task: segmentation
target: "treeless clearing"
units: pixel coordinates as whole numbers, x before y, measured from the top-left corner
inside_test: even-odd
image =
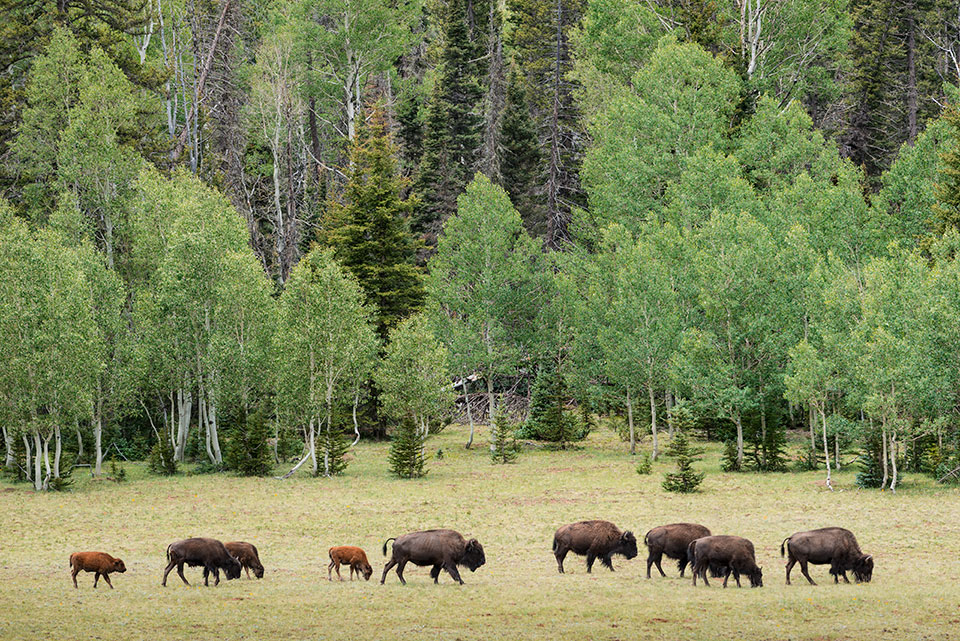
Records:
[[[960,624],[960,589],[954,580],[960,552],[960,490],[936,487],[920,475],[908,475],[897,494],[855,490],[853,466],[834,476],[834,493],[819,485],[824,473],[737,475],[718,472],[719,447],[708,446],[702,492],[692,495],[668,495],[659,486],[669,461],[656,462],[651,476],[637,476],[626,446],[604,429],[589,436],[582,449],[564,452],[525,451],[512,466],[491,466],[486,446],[464,451],[466,429],[454,426],[428,441],[429,453],[442,446],[445,458],[430,461],[426,479],[402,482],[386,475],[388,443],[359,444],[344,477],[327,480],[298,476],[284,481],[210,476],[150,477],[139,465],[131,466],[127,484],[91,483],[78,472],[77,490],[66,494],[29,492],[26,484],[0,494],[4,539],[0,581],[0,638],[143,639],[211,638],[356,639],[949,639]],[[326,581],[327,549],[334,545],[361,545],[378,575],[383,568],[382,543],[388,537],[430,527],[451,527],[483,543],[488,563],[475,573],[463,570],[464,586],[455,586],[444,572],[435,587],[426,568],[407,567],[405,588],[390,574],[386,584]],[[679,579],[675,563],[663,563],[668,578],[644,579],[646,551],[641,538],[652,526],[679,521],[701,522],[717,534],[736,534],[753,540],[764,577],[763,589],[691,586],[689,578]],[[827,566],[811,566],[811,575],[822,585],[785,585],[779,543],[793,532],[830,525],[849,527],[876,563],[872,584],[833,585]],[[167,544],[192,535],[248,541],[257,545],[266,572],[263,580],[222,581],[219,587],[160,586]],[[616,557],[614,574],[599,565],[587,576],[583,557],[567,557],[567,574],[559,576],[550,546],[557,526],[589,517],[608,519],[638,535],[640,555],[631,561]],[[72,587],[68,560],[71,551],[97,548],[124,559],[128,572],[114,576],[115,590]],[[192,584],[201,583],[199,568],[184,570]],[[488,431],[480,429],[476,441],[485,446]]]

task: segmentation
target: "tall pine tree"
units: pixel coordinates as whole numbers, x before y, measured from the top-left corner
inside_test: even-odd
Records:
[[[324,240],[333,248],[336,257],[344,267],[354,274],[365,294],[367,304],[377,311],[377,329],[382,338],[402,319],[419,309],[423,300],[423,288],[420,270],[415,265],[415,242],[409,231],[409,219],[416,202],[415,197],[402,198],[409,180],[399,174],[396,152],[383,111],[374,106],[366,122],[361,119],[355,140],[351,148],[347,182],[342,203],[330,203]]]

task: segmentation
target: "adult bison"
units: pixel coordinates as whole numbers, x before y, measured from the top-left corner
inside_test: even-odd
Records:
[[[594,561],[599,558],[602,564],[613,571],[611,555],[618,554],[630,559],[637,556],[637,541],[632,531],[622,531],[611,522],[602,520],[590,520],[565,525],[556,530],[552,548],[557,561],[559,573],[564,573],[563,563],[567,553],[571,551],[578,555],[586,555],[587,573],[591,572]]]
[[[237,541],[223,543],[229,553],[240,562],[242,568],[250,579],[250,569],[253,569],[255,577],[259,579],[263,577],[264,573],[264,568],[259,558],[257,548],[253,545],[246,542]]]
[[[386,557],[388,543],[393,539],[392,556],[384,568],[380,584],[384,584],[387,573],[394,565],[401,583],[405,585],[403,574],[404,567],[409,561],[418,566],[433,566],[429,574],[436,584],[441,570],[446,570],[454,580],[462,585],[464,583],[457,568],[462,565],[474,572],[486,562],[483,547],[475,538],[467,540],[457,531],[446,529],[437,529],[410,533],[397,537],[388,538],[383,545],[383,553]]]
[[[786,584],[790,586],[790,573],[794,565],[799,562],[802,573],[812,585],[816,585],[808,572],[808,563],[818,565],[831,564],[830,572],[833,576],[836,584],[841,576],[846,583],[850,583],[845,572],[853,571],[856,582],[870,582],[874,565],[872,555],[863,554],[853,533],[843,528],[829,527],[815,530],[796,533],[784,540],[781,546],[781,555],[784,556],[784,546],[789,554],[786,570]]]
[[[651,566],[655,564],[661,576],[665,576],[661,563],[662,556],[677,560],[681,578],[688,563],[687,549],[690,543],[699,538],[711,536],[710,530],[702,525],[689,523],[676,523],[656,527],[652,529],[645,535],[644,542],[648,549],[647,570],[647,579],[651,578]]]
[[[241,563],[229,553],[223,543],[218,540],[207,538],[192,538],[178,541],[169,545],[166,552],[168,561],[163,578],[162,585],[166,586],[167,575],[176,566],[177,572],[184,584],[189,585],[183,573],[183,568],[185,564],[191,567],[203,566],[204,585],[209,585],[208,580],[211,571],[215,577],[215,586],[220,582],[219,570],[223,569],[228,580],[239,578],[241,573]]]
[[[101,575],[112,590],[113,587],[108,574],[113,572],[124,573],[126,569],[123,561],[103,552],[90,551],[86,552],[77,552],[70,555],[69,560],[72,572],[72,578],[75,588],[77,588],[77,574],[82,571],[95,573],[93,588],[97,587],[98,581]]]
[[[695,587],[698,574],[708,586],[707,569],[715,566],[718,570],[722,570],[724,578],[723,587],[726,588],[731,572],[740,588],[740,574],[748,575],[752,587],[762,587],[762,570],[756,563],[754,546],[751,541],[737,536],[722,535],[718,536],[709,536],[697,539],[688,545],[688,559],[692,566],[693,582]]]

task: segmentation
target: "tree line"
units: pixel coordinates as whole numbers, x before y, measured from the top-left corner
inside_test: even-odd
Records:
[[[650,431],[656,459],[664,417],[681,398],[692,405],[702,427],[729,443],[728,469],[781,469],[785,427],[809,429],[811,464],[836,469],[845,451],[862,450],[863,484],[894,488],[904,469],[929,471],[946,480],[960,467],[957,424],[955,233],[960,219],[960,117],[955,107],[960,24],[947,2],[660,2],[640,4],[621,0],[385,3],[379,0],[187,3],[28,3],[5,7],[2,149],[2,330],[10,358],[1,368],[6,461],[42,488],[59,477],[64,430],[93,445],[93,472],[101,473],[105,436],[143,444],[175,462],[191,456],[222,467],[221,425],[240,434],[254,414],[271,417],[274,450],[287,447],[316,474],[342,470],[346,436],[406,421],[422,437],[443,425],[458,391],[473,443],[474,408],[492,417],[506,400],[542,390],[555,422],[568,420],[573,399],[588,423],[591,413],[623,415],[632,453],[640,434]]]

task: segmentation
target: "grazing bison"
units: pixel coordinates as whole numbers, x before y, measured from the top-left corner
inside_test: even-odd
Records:
[[[350,565],[350,580],[353,581],[355,571],[358,576],[362,575],[365,580],[369,580],[373,571],[365,553],[361,548],[353,546],[338,546],[329,548],[328,554],[331,562],[328,567],[328,580],[332,580],[331,574],[331,570],[335,569],[338,575],[338,579],[342,581],[342,577],[340,573],[340,564]]]
[[[790,571],[799,561],[802,573],[812,585],[816,585],[808,572],[808,563],[817,565],[830,564],[830,572],[833,576],[836,584],[841,576],[846,583],[850,583],[845,573],[852,570],[857,583],[871,581],[874,563],[871,555],[863,554],[853,533],[843,528],[829,527],[816,530],[796,533],[784,540],[781,546],[781,553],[783,557],[785,545],[789,555],[786,570],[786,584],[790,586]]]
[[[388,571],[395,566],[400,582],[404,585],[403,571],[407,562],[411,562],[418,566],[432,566],[430,574],[436,584],[441,570],[446,570],[456,582],[464,584],[456,566],[464,566],[473,571],[485,564],[485,557],[482,545],[475,539],[466,540],[462,535],[455,531],[447,529],[414,532],[397,537],[388,538],[383,544],[383,554],[386,555],[387,543],[394,541],[391,558],[384,568],[381,580],[383,585]]]
[[[579,522],[562,526],[556,531],[553,542],[553,549],[560,573],[564,573],[563,562],[568,552],[572,551],[578,555],[586,555],[587,573],[591,572],[594,561],[599,558],[602,564],[613,571],[611,555],[618,554],[630,559],[637,557],[637,540],[631,531],[622,531],[611,522],[600,520],[592,520]]]
[[[101,574],[111,589],[114,589],[108,575],[113,572],[124,573],[126,569],[123,561],[108,554],[96,551],[87,552],[77,552],[70,555],[69,560],[72,571],[72,578],[75,588],[77,588],[77,574],[81,571],[96,573],[93,586],[95,589]]]
[[[651,578],[651,566],[655,564],[661,575],[665,576],[661,563],[662,556],[677,560],[681,578],[688,563],[687,549],[690,543],[699,538],[712,535],[710,530],[702,525],[687,523],[677,523],[657,527],[652,529],[645,535],[644,543],[648,548],[647,571],[647,578]]]
[[[240,562],[242,568],[246,573],[247,577],[250,578],[250,569],[253,569],[255,577],[259,579],[263,577],[264,573],[264,569],[260,561],[257,548],[249,542],[226,542],[224,545],[229,553]]]
[[[211,571],[215,577],[215,585],[219,585],[219,570],[223,569],[228,580],[239,578],[241,573],[241,563],[229,553],[223,543],[217,540],[208,538],[191,538],[172,543],[167,549],[168,564],[163,575],[162,585],[166,586],[167,575],[176,566],[177,572],[184,584],[189,585],[183,573],[183,568],[185,564],[191,567],[203,566],[204,585],[209,585],[208,580]]]
[[[748,575],[752,587],[762,587],[762,569],[756,565],[754,545],[748,540],[742,537],[722,535],[724,536],[709,536],[697,539],[688,545],[688,559],[692,566],[693,584],[695,586],[698,574],[708,586],[707,569],[713,566],[723,571],[724,581],[722,587],[726,587],[731,572],[740,588],[740,574]]]

